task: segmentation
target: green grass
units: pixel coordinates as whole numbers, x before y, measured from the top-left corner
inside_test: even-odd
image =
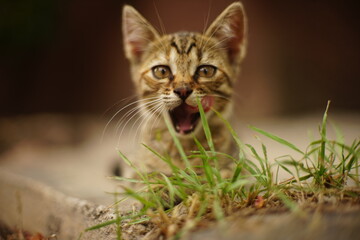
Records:
[[[286,140],[256,127],[250,127],[254,132],[285,146],[301,157],[294,158],[291,154],[276,158],[271,165],[268,156],[268,148],[262,143],[260,151],[251,145],[243,143],[230,124],[217,112],[213,110],[217,116],[223,120],[239,149],[239,153],[236,158],[216,151],[213,143],[209,126],[200,102],[198,101],[203,129],[207,142],[207,148],[194,137],[194,142],[199,150],[189,153],[185,152],[170,123],[166,121],[167,126],[186,168],[181,169],[173,164],[171,159],[157,152],[149,146],[143,145],[172,169],[172,174],[168,176],[161,173],[146,174],[137,169],[125,155],[120,152],[120,156],[138,175],[138,179],[128,179],[121,177],[114,177],[114,179],[143,184],[144,188],[137,191],[125,187],[122,195],[126,198],[134,198],[144,206],[140,210],[121,217],[116,209],[117,218],[89,228],[85,231],[94,230],[115,223],[118,227],[118,239],[121,239],[121,222],[129,218],[133,224],[149,221],[161,223],[163,233],[166,237],[173,236],[177,237],[191,229],[204,219],[222,222],[229,215],[241,208],[251,206],[256,208],[259,201],[264,201],[269,205],[275,199],[288,208],[295,211],[299,209],[298,199],[294,196],[307,196],[327,192],[327,190],[344,191],[348,181],[352,181],[359,188],[359,167],[360,145],[359,139],[354,140],[351,145],[345,145],[342,139],[336,140],[327,139],[327,118],[329,106],[328,102],[319,131],[320,138],[309,143],[308,147],[303,150]],[[219,156],[233,159],[235,166],[231,178],[222,178],[217,163]],[[202,160],[203,175],[198,175],[191,163],[192,158],[198,158]],[[282,182],[278,183],[278,174],[280,170],[287,172],[292,177]],[[179,209],[186,209],[185,213],[178,215]]]

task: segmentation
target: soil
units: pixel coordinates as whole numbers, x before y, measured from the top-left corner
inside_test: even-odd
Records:
[[[301,214],[297,214],[286,211],[271,209],[266,212],[258,211],[257,213],[247,216],[240,212],[232,216],[227,220],[228,224],[224,226],[218,224],[203,230],[197,231],[190,235],[188,239],[196,240],[205,239],[213,240],[218,239],[246,239],[250,240],[261,239],[276,239],[280,240],[284,239],[325,239],[329,240],[336,239],[358,239],[360,232],[360,207],[339,206],[335,208],[324,209],[318,208],[302,212]]]
[[[188,210],[199,204],[194,197],[186,204],[180,204],[169,214],[161,213],[148,213],[153,218],[148,222],[132,225],[127,222],[122,224],[123,239],[144,239],[148,240],[163,239],[170,239],[175,236],[184,229],[189,228],[180,235],[182,239],[192,239],[197,240],[208,239],[212,240],[223,239],[300,239],[356,239],[360,233],[360,189],[351,189],[352,196],[338,192],[336,193],[321,193],[317,195],[311,194],[304,197],[302,194],[295,192],[291,194],[294,200],[300,201],[298,210],[291,210],[282,204],[278,199],[274,198],[269,201],[261,198],[256,200],[250,205],[246,204],[238,204],[231,203],[227,206],[222,205],[229,211],[223,221],[215,221],[215,217],[210,213],[206,214],[199,222],[194,222],[194,216],[197,210]]]
[[[220,239],[227,240],[245,239],[250,240],[264,239],[273,240],[271,239],[284,240],[291,239],[295,240],[308,239],[326,240],[351,239],[357,239],[360,234],[360,204],[348,203],[342,203],[337,205],[321,204],[312,206],[307,208],[300,212],[295,213],[282,206],[257,209],[253,206],[240,209],[226,218],[224,222],[216,222],[205,219],[190,231],[183,236],[183,239],[194,240],[216,240]],[[131,240],[140,239],[149,240],[162,239],[166,239],[161,229],[156,224],[150,222],[133,225],[125,222],[122,226],[122,238]],[[12,231],[8,228],[0,224],[0,240],[57,240],[56,235],[46,237],[39,233],[31,234],[24,231]]]

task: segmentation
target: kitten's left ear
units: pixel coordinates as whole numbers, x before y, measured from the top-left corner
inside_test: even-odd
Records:
[[[210,26],[206,31],[205,35],[209,37],[216,38],[221,46],[227,49],[229,61],[232,65],[238,65],[246,54],[247,21],[243,6],[240,2],[234,2],[223,11]]]
[[[142,56],[144,52],[152,41],[159,37],[158,33],[150,23],[137,11],[132,7],[126,4],[123,8],[123,23],[122,21],[123,29],[123,36],[125,52],[128,59],[135,63],[140,61]]]

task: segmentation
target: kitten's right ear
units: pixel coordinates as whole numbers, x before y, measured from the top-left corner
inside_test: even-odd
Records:
[[[123,8],[123,23],[122,21],[123,29],[123,38],[126,57],[132,61],[137,62],[141,60],[142,55],[152,41],[159,37],[158,33],[150,23],[136,10],[132,6],[126,5]]]
[[[216,39],[220,46],[227,50],[229,62],[235,66],[239,66],[238,65],[244,57],[246,52],[247,34],[247,20],[243,6],[240,2],[234,2],[225,9],[215,20],[206,31],[205,35]]]

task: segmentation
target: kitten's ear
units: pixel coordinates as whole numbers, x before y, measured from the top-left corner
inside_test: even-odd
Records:
[[[243,6],[240,2],[234,2],[223,11],[209,27],[206,31],[205,36],[212,37],[217,39],[219,44],[223,47],[227,49],[230,64],[239,64],[245,55],[246,51],[246,47],[247,21]]]
[[[140,61],[142,55],[152,41],[159,37],[158,32],[154,28],[139,12],[129,5],[125,5],[123,8],[123,23],[122,21],[123,29],[123,38],[126,57],[132,61],[136,62]]]

